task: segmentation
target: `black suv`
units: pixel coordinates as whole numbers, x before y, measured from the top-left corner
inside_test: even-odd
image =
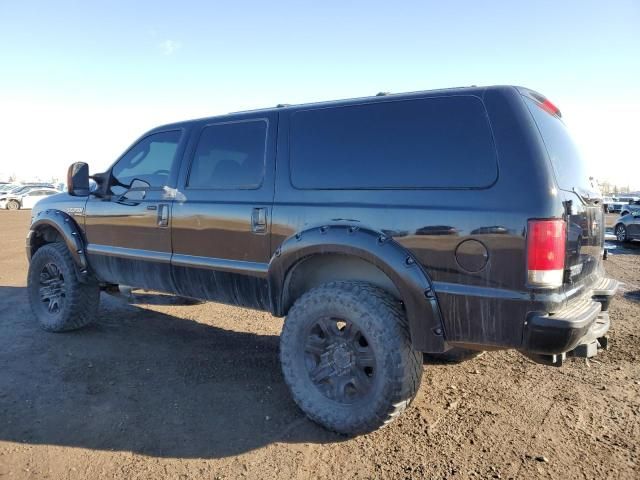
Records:
[[[447,89],[250,111],[159,126],[134,143],[107,172],[93,175],[96,185],[90,189],[87,164],[75,163],[69,169],[68,192],[38,202],[27,241],[29,294],[33,310],[44,328],[56,332],[78,328],[96,319],[100,288],[128,285],[268,311],[286,319],[281,337],[280,354],[284,377],[298,405],[312,420],[341,433],[369,432],[389,422],[411,402],[419,387],[424,356],[459,359],[487,349],[515,349],[541,363],[559,366],[567,355],[590,357],[606,344],[609,304],[618,284],[603,275],[604,220],[600,196],[593,190],[557,108],[542,95],[524,88],[502,86]]]

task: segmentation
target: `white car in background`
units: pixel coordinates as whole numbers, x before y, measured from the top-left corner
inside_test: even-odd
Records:
[[[22,194],[13,195],[11,194],[4,196],[0,199],[0,209],[18,210],[19,209],[31,209],[40,200],[45,197],[59,193],[59,191],[51,188],[34,188]]]

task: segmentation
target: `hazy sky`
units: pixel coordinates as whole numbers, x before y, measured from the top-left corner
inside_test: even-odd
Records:
[[[559,106],[593,173],[598,177],[640,189],[640,156],[637,148],[640,127],[640,0],[578,1],[417,1],[413,2],[339,1],[135,1],[0,1],[0,177],[15,173],[22,178],[64,176],[69,162],[87,161],[94,172],[104,169],[139,135],[158,124],[258,107],[370,95],[382,91],[398,92],[467,85],[516,84],[539,90]]]

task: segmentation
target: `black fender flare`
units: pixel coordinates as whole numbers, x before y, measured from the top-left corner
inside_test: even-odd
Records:
[[[269,263],[268,278],[270,297],[273,313],[278,316],[285,315],[284,295],[288,273],[298,262],[310,256],[328,253],[352,255],[360,258],[374,265],[390,278],[400,294],[408,317],[412,342],[418,351],[441,352],[448,350],[440,309],[430,278],[412,254],[389,236],[363,227],[344,225],[331,225],[311,228],[298,233],[284,241],[274,253]]]
[[[84,238],[81,229],[72,216],[62,211],[54,209],[47,209],[39,212],[32,223],[26,239],[26,251],[29,262],[32,256],[35,252],[37,246],[36,239],[41,231],[46,228],[52,228],[56,230],[65,243],[70,253],[75,265],[78,278],[81,282],[85,282],[89,277],[89,266],[86,255]]]

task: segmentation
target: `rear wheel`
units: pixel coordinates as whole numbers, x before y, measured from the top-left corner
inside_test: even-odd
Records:
[[[16,200],[9,200],[7,203],[6,208],[9,210],[19,210],[20,208],[20,203]]]
[[[287,316],[281,338],[280,355],[284,377],[295,401],[308,417],[328,429],[344,434],[354,434],[372,431],[387,424],[401,413],[411,402],[418,390],[422,374],[422,356],[412,348],[407,321],[399,302],[385,291],[368,283],[343,281],[329,283],[309,291],[297,300]]]
[[[59,332],[78,329],[94,321],[97,315],[100,290],[97,281],[89,281],[83,284],[77,278],[73,261],[67,247],[61,243],[52,243],[43,246],[35,253],[31,260],[28,275],[28,292],[31,308],[42,328],[48,331]]]
[[[625,242],[628,241],[627,231],[625,225],[621,224],[618,224],[615,229],[615,233],[617,241],[621,242]]]

